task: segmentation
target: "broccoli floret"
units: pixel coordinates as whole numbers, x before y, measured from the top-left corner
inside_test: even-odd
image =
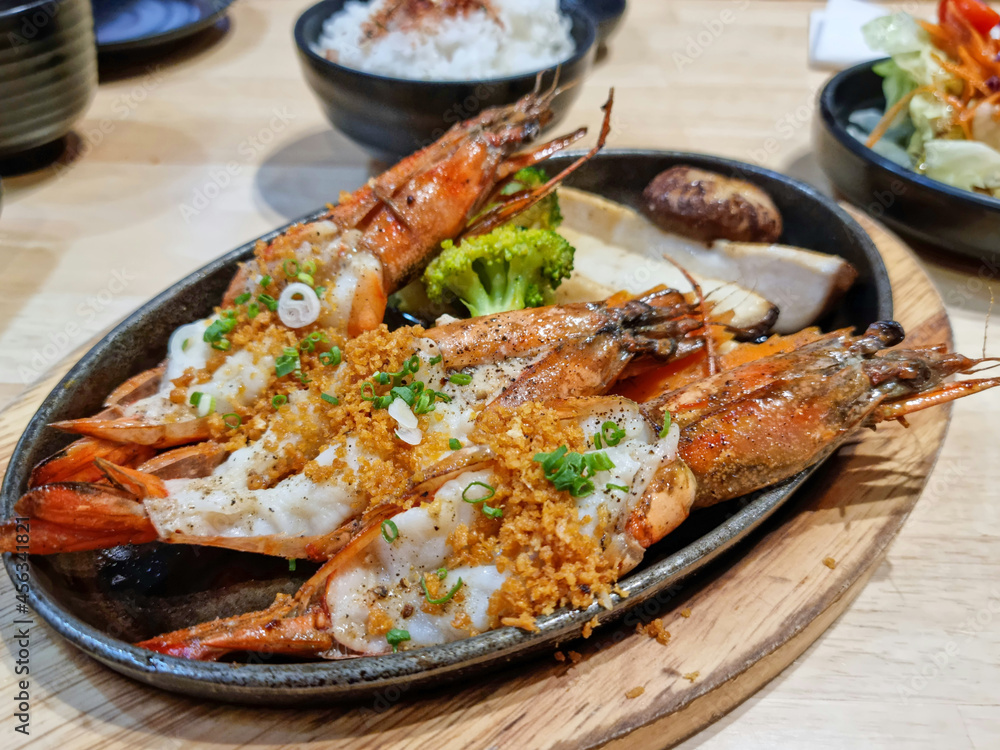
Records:
[[[526,210],[516,215],[509,223],[525,228],[529,228],[555,230],[561,223],[563,219],[560,209],[557,194],[554,192]],[[519,191],[539,187],[547,182],[548,178],[544,170],[534,167],[527,167],[518,171],[513,178],[501,191],[501,195],[510,195]]]
[[[473,317],[546,304],[552,302],[554,289],[572,272],[574,249],[564,238],[552,231],[544,229],[527,229],[507,224],[485,235],[467,239],[457,246],[450,240],[443,243],[443,250],[427,268],[423,276],[427,294],[431,301],[445,303],[457,298],[466,306]]]

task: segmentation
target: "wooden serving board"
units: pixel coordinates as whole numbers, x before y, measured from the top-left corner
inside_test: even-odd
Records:
[[[359,705],[316,710],[267,710],[201,703],[138,685],[103,667],[57,639],[43,626],[34,627],[32,646],[32,747],[77,746],[72,741],[84,726],[91,746],[126,747],[279,746],[326,740],[330,746],[357,748],[587,748],[599,746],[632,750],[669,747],[711,723],[763,686],[806,649],[845,609],[868,580],[919,497],[947,430],[949,406],[914,414],[908,431],[894,424],[861,435],[857,442],[841,450],[760,533],[700,576],[607,629],[597,629],[590,639],[567,645],[565,662],[548,656],[478,680],[476,684],[402,695],[394,688]],[[858,212],[851,211],[874,238],[886,261],[895,293],[896,318],[906,326],[909,344],[951,343],[951,331],[940,296],[903,242]],[[0,413],[0,461],[4,466],[27,420],[68,364]],[[666,645],[635,632],[635,624],[660,618],[672,637]],[[15,619],[12,586],[4,575],[0,588],[0,616],[6,624]],[[0,674],[0,695],[15,695],[16,677],[7,670]],[[0,651],[3,664],[14,663],[7,638]],[[15,734],[15,746],[27,745],[27,739]]]

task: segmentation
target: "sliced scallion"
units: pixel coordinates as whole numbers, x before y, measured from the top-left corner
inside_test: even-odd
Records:
[[[456,584],[451,588],[447,594],[442,597],[436,598],[432,598],[429,593],[424,575],[420,576],[420,584],[427,602],[433,604],[444,604],[451,600],[463,584],[462,578],[458,578]]]
[[[390,519],[382,522],[381,527],[381,532],[384,539],[390,544],[398,538],[399,534],[398,528],[394,522]]]
[[[462,497],[463,501],[472,504],[479,503],[491,499],[495,494],[495,488],[486,483],[475,481],[469,484],[462,492]],[[468,494],[471,489],[476,486],[484,488],[487,493],[481,497],[475,498],[468,497]]]
[[[627,433],[618,427],[617,424],[609,420],[604,422],[601,427],[601,434],[606,444],[612,447],[617,446]]]
[[[669,431],[671,424],[671,416],[668,411],[664,411],[664,419],[663,426],[659,434],[659,437],[662,438],[666,437]]]
[[[399,644],[405,641],[409,641],[411,638],[410,633],[406,630],[393,628],[387,632],[386,639],[395,654],[398,650]]]

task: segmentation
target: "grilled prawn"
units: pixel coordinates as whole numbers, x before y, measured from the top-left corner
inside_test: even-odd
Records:
[[[644,550],[678,526],[692,509],[724,501],[785,479],[829,455],[858,429],[1000,385],[1000,377],[942,384],[949,375],[972,372],[982,362],[937,348],[890,349],[904,338],[899,324],[883,321],[858,337],[841,330],[788,352],[763,357],[637,404],[623,397],[605,396],[501,407],[481,421],[470,437],[482,449],[463,466],[447,463],[394,501],[369,508],[350,542],[317,572],[294,597],[281,596],[269,609],[162,635],[139,644],[153,650],[194,659],[214,659],[236,649],[333,658],[448,642],[503,624],[534,628],[534,618],[562,606],[587,606],[595,600],[607,602],[619,577],[641,561]]]
[[[35,469],[31,488],[18,502],[14,513],[33,518],[31,553],[45,553],[89,549],[154,540],[226,547],[288,557],[329,558],[358,530],[358,520],[367,507],[390,502],[413,487],[432,468],[441,475],[441,464],[454,467],[480,459],[485,449],[469,442],[470,431],[484,414],[533,400],[603,394],[637,356],[666,361],[698,350],[700,339],[688,337],[704,325],[696,305],[677,292],[663,289],[638,299],[537,308],[456,322],[433,329],[376,330],[346,342],[342,351],[298,350],[304,385],[275,396],[266,407],[269,417],[231,415],[228,442],[185,447],[156,456],[133,469],[127,463],[136,455],[118,447],[118,454],[92,455],[76,443],[62,456]],[[10,526],[3,528],[3,547],[13,545]]]
[[[456,125],[438,141],[405,159],[352,194],[315,221],[294,226],[269,241],[259,241],[252,261],[244,265],[229,286],[220,309],[205,319],[181,327],[171,336],[164,364],[125,383],[109,397],[104,411],[94,417],[57,422],[53,427],[92,438],[79,446],[79,456],[118,451],[109,444],[129,444],[161,449],[203,441],[218,435],[218,414],[239,413],[254,405],[273,385],[286,349],[299,343],[303,335],[321,333],[327,342],[338,345],[382,323],[388,294],[403,286],[428,262],[444,240],[479,231],[506,220],[550,194],[567,175],[603,146],[609,130],[611,98],[605,106],[606,116],[597,145],[588,154],[535,190],[503,195],[502,190],[519,169],[537,163],[585,135],[585,128],[524,153],[518,153],[551,119],[550,103],[556,92],[529,94],[511,106],[487,110],[477,117]],[[150,451],[136,450],[136,458],[149,457]],[[64,471],[57,462],[50,470]]]

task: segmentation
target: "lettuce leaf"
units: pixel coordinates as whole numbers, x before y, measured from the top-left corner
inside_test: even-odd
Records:
[[[966,190],[980,189],[989,191],[995,196],[1000,196],[1000,152],[978,141],[933,139],[924,143],[925,157],[922,171],[926,176]]]
[[[952,115],[951,106],[930,95],[924,94],[919,94],[912,99],[909,105],[910,120],[914,128],[914,133],[907,148],[908,152],[918,164],[922,160],[926,142],[939,137],[946,131]]]
[[[908,13],[896,13],[875,19],[862,26],[863,37],[872,50],[884,52],[890,56],[895,66],[891,72],[898,70],[909,75],[914,87],[920,85],[931,85],[944,86],[952,82],[953,78],[933,57],[942,54],[933,44],[927,32]],[[886,90],[886,97],[888,101],[892,92]],[[893,86],[898,87],[898,81],[894,81]]]
[[[890,108],[909,92],[918,87],[917,83],[909,73],[901,68],[892,58],[875,64],[871,70],[883,78],[883,91],[886,102],[886,108]]]

